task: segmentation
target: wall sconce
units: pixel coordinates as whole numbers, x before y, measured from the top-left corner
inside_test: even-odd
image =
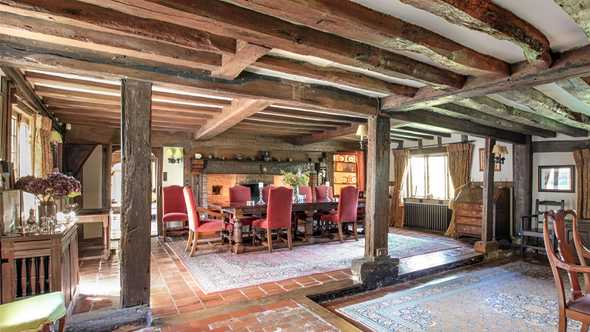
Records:
[[[502,165],[505,161],[505,157],[508,153],[508,150],[506,146],[500,145],[494,145],[494,147],[492,151],[494,163]]]
[[[355,135],[360,138],[359,139],[360,149],[363,150],[365,145],[366,140],[368,135],[367,126],[363,124],[360,124],[357,128]]]

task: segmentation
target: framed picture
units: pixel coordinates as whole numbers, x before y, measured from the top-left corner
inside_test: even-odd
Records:
[[[480,148],[479,151],[479,164],[480,170],[482,173],[485,169],[485,150],[484,148]],[[497,172],[501,171],[502,165],[498,163],[493,164],[495,165],[494,170]]]
[[[571,165],[559,165],[555,166],[538,166],[538,192],[558,192],[571,193],[575,192],[575,166]]]

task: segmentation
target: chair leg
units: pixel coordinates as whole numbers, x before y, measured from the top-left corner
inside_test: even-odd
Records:
[[[193,235],[194,237],[194,232],[191,230],[189,230],[187,242],[186,246],[185,251],[188,251],[190,248],[192,243]]]
[[[267,235],[268,251],[271,252],[272,252],[273,248],[272,247],[272,230],[269,228],[267,228]]]
[[[343,228],[342,223],[338,223],[337,225],[339,237],[340,242],[343,242]]]
[[[355,221],[353,224],[353,232],[354,238],[357,242],[358,240],[357,224]]]
[[[65,328],[66,318],[65,316],[60,319],[59,320],[59,327],[58,331],[61,332],[65,332]]]
[[[199,233],[198,232],[194,232],[193,240],[190,255],[191,258],[197,250],[197,243],[199,235]]]
[[[559,323],[558,330],[560,332],[567,332],[567,317],[563,311],[560,311]]]
[[[581,329],[579,330],[582,332],[588,332],[589,327],[589,323],[585,322],[582,325]]]
[[[166,239],[166,223],[163,223],[162,228],[162,232],[163,240],[165,243]]]
[[[292,249],[293,240],[292,227],[290,226],[287,231],[288,231],[287,236],[288,242],[288,246],[289,250],[293,250]]]

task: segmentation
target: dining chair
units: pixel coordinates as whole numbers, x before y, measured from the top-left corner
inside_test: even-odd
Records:
[[[333,201],[332,187],[324,185],[319,185],[321,186],[317,186],[314,188],[316,196],[316,202],[329,202]]]
[[[353,232],[355,240],[358,240],[357,227],[358,189],[353,186],[346,186],[341,189],[340,198],[338,204],[337,210],[329,214],[325,214],[320,217],[321,221],[334,223],[338,226],[339,239],[342,243],[343,239],[343,232],[342,225],[345,223],[353,223]]]
[[[304,202],[307,203],[313,203],[314,199],[311,187],[309,186],[299,186],[298,189],[300,195],[304,195]]]
[[[166,238],[166,232],[167,224],[171,222],[181,222],[184,228],[184,223],[188,221],[187,209],[183,198],[183,187],[176,185],[171,185],[163,188],[163,201],[162,205],[163,211],[162,219],[163,223],[162,235],[165,240]]]
[[[256,238],[256,229],[262,229],[266,230],[268,251],[272,252],[273,248],[272,239],[272,231],[277,229],[277,236],[280,236],[279,230],[283,229],[287,229],[287,244],[290,251],[292,248],[292,200],[293,190],[285,187],[276,187],[269,190],[266,218],[253,221],[253,238]]]
[[[206,234],[204,235],[219,233],[221,238],[223,236],[222,232],[226,229],[222,213],[214,210],[197,207],[196,204],[193,191],[191,187],[185,186],[183,190],[186,207],[188,213],[189,233],[185,250],[190,250],[190,256],[193,256],[197,249],[197,244],[200,234]],[[200,213],[206,213],[209,219],[201,220]]]
[[[262,198],[265,203],[268,203],[268,199],[270,190],[275,187],[271,183],[270,185],[264,186],[262,190]]]
[[[545,221],[543,225],[543,235],[546,252],[548,257],[558,295],[559,313],[559,318],[558,331],[563,332],[567,331],[567,323],[568,319],[578,320],[582,323],[581,331],[587,331],[590,324],[590,267],[586,266],[585,258],[590,257],[588,250],[582,245],[579,233],[576,235],[578,229],[576,212],[571,210],[566,211],[562,209],[557,212],[551,211],[545,212]],[[577,264],[575,256],[567,242],[567,232],[565,219],[568,214],[572,216],[574,240],[575,249],[577,253],[580,264]],[[571,289],[571,293],[568,300],[564,287],[563,277],[560,271],[565,272],[568,276]],[[549,229],[549,222],[552,222],[554,233],[557,240],[559,255],[555,253]],[[585,281],[583,291],[578,278],[578,274],[583,274]]]
[[[229,195],[230,205],[233,206],[244,206],[248,203],[247,202],[251,200],[251,192],[250,188],[245,186],[240,185],[236,185],[234,186],[229,188]]]

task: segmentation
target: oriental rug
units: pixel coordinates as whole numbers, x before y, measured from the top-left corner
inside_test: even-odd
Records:
[[[364,251],[364,238],[358,241],[348,240],[343,243],[335,242],[320,244],[296,246],[292,251],[285,249],[279,249],[269,253],[265,251],[246,253],[237,255],[229,253],[226,246],[213,250],[201,250],[193,257],[189,257],[185,249],[185,240],[177,239],[166,243],[185,265],[204,292],[208,293],[278,281],[313,274],[350,268],[352,260],[363,257]],[[404,235],[395,233],[389,233],[389,256],[401,258],[465,246],[461,242],[440,236],[428,235],[416,232],[402,231]]]
[[[502,266],[483,268],[442,277],[421,285],[409,289],[382,294],[376,298],[338,308],[338,312],[374,331],[557,331],[558,313],[557,295],[549,267],[522,262],[514,262]],[[581,325],[571,321],[568,329],[578,331]]]

